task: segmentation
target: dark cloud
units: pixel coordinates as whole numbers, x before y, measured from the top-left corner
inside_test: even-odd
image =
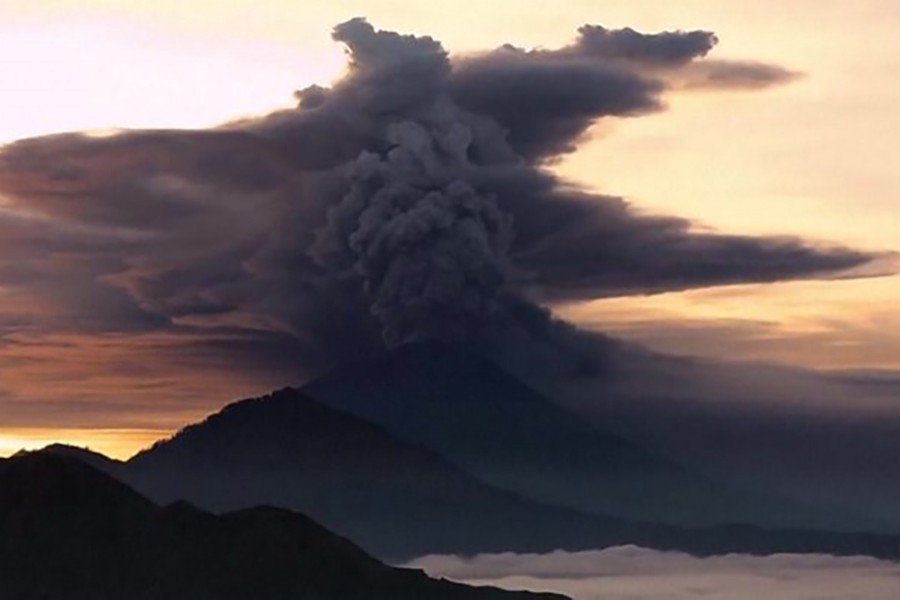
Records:
[[[465,338],[467,329],[482,320],[489,320],[496,310],[495,295],[505,282],[506,254],[512,238],[511,217],[500,210],[494,199],[479,192],[457,172],[467,169],[467,150],[472,138],[469,130],[452,121],[446,129],[434,131],[412,122],[402,122],[389,130],[389,140],[395,144],[384,159],[373,153],[363,153],[350,169],[350,189],[328,212],[327,225],[319,231],[311,252],[321,263],[363,278],[372,305],[372,313],[384,323],[386,339],[393,343],[433,337]]]
[[[630,28],[612,30],[596,25],[585,25],[578,29],[579,36],[575,44],[561,52],[606,59],[618,59],[654,65],[683,65],[695,59],[706,56],[719,41],[711,31],[682,31],[647,34],[640,33]]]
[[[813,277],[825,277],[865,266],[877,258],[875,254],[833,246],[824,246],[789,237],[754,237],[698,232],[690,221],[670,216],[639,215],[622,199],[589,193],[567,187],[546,174],[520,174],[509,177],[494,177],[485,185],[497,195],[502,206],[514,215],[517,235],[512,252],[516,284],[537,297],[547,300],[570,301],[621,295],[634,295],[749,282],[766,282]]]
[[[338,360],[379,350],[383,331],[392,340],[458,336],[473,330],[498,336],[483,343],[503,356],[508,339],[536,348],[532,355],[563,362],[576,355],[581,374],[596,371],[610,353],[583,350],[601,343],[551,319],[534,301],[565,301],[740,283],[833,276],[867,264],[874,256],[848,248],[825,248],[801,240],[700,233],[685,219],[639,213],[622,199],[590,193],[557,178],[542,166],[545,160],[571,149],[597,118],[635,115],[662,108],[665,93],[694,68],[714,63],[700,59],[713,47],[714,37],[702,31],[647,35],[585,26],[576,42],[556,50],[523,50],[508,46],[482,54],[451,58],[436,40],[380,31],[358,18],[335,28],[334,37],[348,48],[348,73],[330,88],[314,86],[298,93],[298,108],[205,131],[132,131],[101,139],[74,134],[18,142],[0,149],[0,284],[34,307],[39,330],[80,334],[170,335],[230,366],[282,372],[292,362],[298,374],[311,374]],[[2,327],[25,327],[22,314],[4,316]]]
[[[502,48],[492,53],[459,61],[454,71],[452,94],[459,104],[474,113],[488,115],[509,132],[508,141],[515,151],[529,159],[542,158],[572,151],[594,121],[603,116],[633,116],[659,110],[661,106],[659,96],[664,87],[663,83],[643,76],[639,73],[608,61],[587,60],[582,57],[561,57],[547,52],[531,53],[512,48]]]
[[[355,108],[376,116],[406,116],[427,106],[442,89],[450,72],[448,56],[441,44],[429,37],[419,37],[386,31],[376,31],[366,20],[357,18],[339,25],[334,29],[333,39],[346,45],[349,62],[348,74],[343,81],[334,86],[332,93],[340,98],[346,109]],[[300,99],[308,98],[308,94],[302,94]]]
[[[325,362],[348,350],[378,345],[370,312],[395,339],[457,334],[496,312],[499,289],[557,301],[745,282],[826,276],[868,263],[871,255],[846,249],[824,249],[796,240],[694,233],[688,220],[636,214],[623,200],[577,190],[539,167],[539,158],[569,149],[596,117],[631,114],[658,108],[666,85],[660,74],[681,72],[711,48],[715,38],[702,32],[647,35],[584,27],[577,42],[558,50],[527,51],[506,47],[481,55],[451,59],[436,40],[378,31],[359,18],[337,27],[333,37],[347,46],[349,65],[346,76],[330,88],[315,87],[299,92],[299,108],[209,131],[128,132],[105,139],[67,134],[16,143],[0,151],[0,191],[12,201],[0,216],[8,258],[0,261],[1,280],[52,300],[58,320],[78,329],[125,332],[192,327],[240,327],[255,335],[290,334]]]
[[[462,106],[476,113],[488,115],[508,131],[508,141],[515,151],[528,159],[549,159],[575,149],[593,123],[602,118],[638,116],[663,109],[662,95],[668,88],[683,87],[714,89],[758,89],[788,82],[796,75],[776,65],[754,62],[701,60],[718,42],[711,32],[699,31],[643,34],[630,29],[614,30],[588,25],[579,29],[579,37],[570,45],[554,50],[526,50],[507,45],[491,52],[455,59],[451,82],[452,97]]]

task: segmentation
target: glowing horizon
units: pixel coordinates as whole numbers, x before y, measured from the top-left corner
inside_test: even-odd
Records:
[[[126,460],[142,449],[149,448],[154,442],[171,436],[176,430],[89,429],[14,429],[0,430],[0,458],[9,457],[20,451],[35,451],[54,444],[62,444],[94,451],[116,460]]]

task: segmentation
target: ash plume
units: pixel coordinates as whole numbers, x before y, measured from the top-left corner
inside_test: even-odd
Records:
[[[318,232],[311,252],[321,265],[334,267],[362,277],[375,316],[383,323],[385,340],[391,344],[419,339],[439,338],[464,339],[469,329],[490,318],[497,309],[496,294],[506,279],[507,254],[512,236],[512,218],[500,210],[494,198],[478,191],[465,178],[472,132],[462,123],[452,121],[436,131],[414,121],[404,121],[389,126],[386,139],[394,145],[383,157],[366,151],[345,170],[349,190],[328,210],[327,225]]]
[[[786,237],[756,237],[699,231],[686,218],[638,213],[625,200],[584,190],[550,172],[544,163],[574,149],[599,119],[633,118],[665,108],[665,97],[706,72],[706,89],[760,88],[785,83],[781,66],[706,58],[716,38],[704,31],[649,34],[584,25],[573,42],[558,49],[522,49],[508,44],[483,53],[451,56],[436,39],[377,30],[362,18],[336,26],[333,38],[348,49],[346,75],[329,87],[313,86],[297,92],[298,107],[204,131],[131,131],[103,139],[70,134],[20,141],[0,149],[0,193],[10,201],[0,208],[0,285],[51,305],[53,328],[79,333],[168,333],[209,340],[203,349],[212,359],[279,363],[278,369],[310,374],[347,357],[378,350],[384,338],[393,344],[427,338],[459,339],[509,326],[523,304],[540,305],[729,284],[843,276],[872,262],[876,254]]]
[[[104,139],[69,133],[22,141],[0,147],[0,289],[11,301],[0,308],[0,360],[7,375],[27,379],[34,391],[28,399],[0,392],[0,410],[9,421],[27,426],[38,410],[45,422],[84,419],[84,406],[102,407],[105,422],[120,426],[144,415],[158,416],[161,397],[182,410],[215,407],[240,384],[262,390],[310,378],[341,362],[383,352],[385,345],[428,339],[461,340],[583,417],[672,456],[729,474],[734,469],[804,498],[822,489],[842,490],[844,502],[894,516],[900,492],[869,484],[894,469],[897,435],[896,388],[870,389],[791,369],[763,369],[665,356],[556,319],[551,311],[556,304],[738,284],[872,275],[881,254],[787,236],[754,236],[710,231],[687,219],[638,211],[624,199],[587,190],[554,174],[546,165],[580,146],[598,121],[636,118],[665,109],[667,97],[692,90],[746,92],[788,84],[797,75],[778,65],[713,58],[716,36],[703,30],[646,34],[586,24],[570,43],[555,49],[524,49],[508,44],[480,53],[452,55],[436,39],[378,30],[361,18],[337,26],[333,38],[347,48],[348,70],[335,84],[300,90],[295,108],[202,131],[127,131]],[[114,376],[115,390],[82,374],[97,371],[96,360]],[[81,394],[60,400],[61,387]],[[214,373],[198,385],[198,373]]]

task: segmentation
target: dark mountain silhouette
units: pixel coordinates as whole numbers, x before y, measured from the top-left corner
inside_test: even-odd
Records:
[[[232,600],[422,600],[564,600],[560,595],[505,592],[488,588],[474,588],[429,578],[421,572],[387,567],[345,539],[336,536],[302,515],[279,509],[258,508],[216,516],[182,503],[160,508],[115,479],[57,450],[21,455],[0,462],[0,596],[5,600]]]
[[[189,426],[173,438],[135,456],[125,465],[106,464],[108,472],[122,477],[150,498],[162,504],[182,499],[217,512],[268,504],[301,511],[381,557],[408,558],[430,553],[470,553],[516,549],[547,551],[562,547],[589,547],[599,542],[596,532],[606,521],[568,510],[544,506],[482,484],[428,449],[396,439],[377,425],[320,404],[294,390],[284,390],[265,397],[235,403],[197,425]]]
[[[302,512],[382,558],[397,561],[431,553],[530,552],[591,549],[630,544],[665,550],[679,550],[701,556],[735,552],[762,555],[786,552],[806,552],[900,558],[900,537],[801,530],[772,530],[750,525],[689,528],[584,514],[574,510],[541,504],[480,483],[431,451],[396,439],[379,426],[319,404],[295,390],[284,390],[266,397],[239,402],[140,454],[127,463],[110,463],[88,453],[87,459],[106,466],[159,504],[182,499],[218,513],[268,504]],[[85,452],[56,449],[72,457]]]
[[[320,402],[378,424],[399,438],[433,449],[462,469],[494,487],[506,489],[538,501],[594,514],[622,516],[630,519],[694,526],[733,523],[753,523],[764,526],[859,530],[880,526],[863,519],[840,515],[739,489],[711,480],[651,454],[621,438],[601,430],[531,389],[490,361],[459,346],[431,342],[402,346],[382,357],[345,366],[305,386],[302,391]]]
[[[72,458],[91,466],[100,471],[114,476],[118,479],[124,473],[125,463],[121,461],[108,457],[98,452],[89,449],[63,444],[56,443],[45,447],[40,451],[45,454],[52,454]],[[30,454],[26,451],[23,451],[15,456]]]

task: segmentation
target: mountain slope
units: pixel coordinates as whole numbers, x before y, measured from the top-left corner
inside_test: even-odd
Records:
[[[623,439],[600,430],[538,394],[489,361],[453,345],[432,343],[404,345],[386,356],[345,366],[305,386],[302,391],[320,402],[378,424],[399,438],[433,449],[465,471],[491,485],[543,502],[594,514],[616,515],[631,519],[694,526],[742,522],[781,527],[803,527],[852,530],[872,526],[865,520],[836,516],[788,501],[737,490],[707,479],[650,454]]]
[[[86,464],[104,473],[106,473],[118,479],[124,470],[125,462],[108,457],[98,452],[85,448],[59,443],[54,443],[43,448],[41,452],[47,454],[52,454],[74,459]],[[24,451],[19,453],[26,456],[28,451]]]
[[[543,506],[485,486],[427,449],[395,439],[380,427],[313,401],[296,391],[284,390],[265,397],[238,402],[131,459],[119,474],[154,501],[166,503],[181,499],[218,512],[263,505],[280,506],[304,513],[382,557],[403,558],[430,553],[468,553],[516,549],[546,551],[562,547],[588,547],[599,539],[586,531],[607,523],[602,518],[591,519],[572,511]]]
[[[218,512],[269,504],[303,512],[384,559],[401,560],[434,553],[531,552],[590,549],[630,544],[704,555],[731,553],[768,554],[787,552],[810,552],[900,559],[900,537],[793,530],[771,530],[747,525],[689,528],[584,514],[574,510],[544,505],[480,483],[429,450],[396,439],[380,427],[317,403],[294,390],[283,390],[267,397],[239,402],[142,453],[118,469],[118,474],[158,503],[183,499]]]
[[[181,503],[161,509],[114,479],[73,458],[45,451],[0,461],[0,595],[5,600],[157,600],[195,600],[202,597],[220,600],[395,600],[428,598],[438,600],[563,600],[559,596],[481,589],[432,580],[419,572],[390,568],[380,563],[349,542],[334,535],[303,516],[282,510],[259,508],[217,517]]]

